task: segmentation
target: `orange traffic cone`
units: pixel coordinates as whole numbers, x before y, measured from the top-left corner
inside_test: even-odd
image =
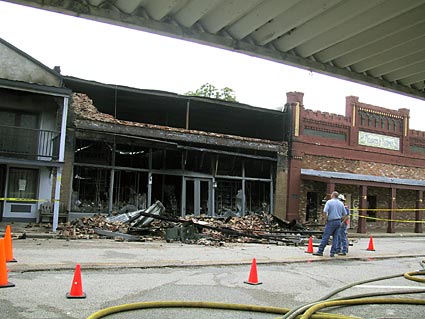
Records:
[[[77,264],[76,267],[74,274],[73,280],[70,292],[66,294],[66,298],[70,299],[74,299],[78,298],[81,299],[86,298],[86,294],[83,292],[81,276],[81,269],[79,264]]]
[[[0,288],[14,287],[16,285],[8,281],[8,276],[7,272],[8,272],[6,264],[5,250],[4,243],[4,239],[0,239]]]
[[[307,249],[305,252],[306,253],[313,253],[313,243],[312,236],[310,236]]]
[[[12,242],[11,229],[10,225],[7,225],[6,228],[5,235],[4,233],[4,238],[6,262],[18,262],[16,261],[18,260],[14,259],[13,254]]]
[[[244,283],[252,285],[259,285],[263,283],[261,282],[259,282],[258,279],[257,271],[256,260],[257,259],[253,258],[251,267],[248,281],[245,281]]]
[[[370,251],[375,251],[374,244],[372,236],[370,236],[370,238],[367,250]]]

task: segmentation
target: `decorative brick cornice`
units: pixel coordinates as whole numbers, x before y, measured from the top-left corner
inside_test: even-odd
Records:
[[[376,114],[382,116],[389,117],[393,118],[402,119],[405,117],[403,116],[394,114],[387,112],[378,111],[367,108],[361,107],[359,107],[358,110],[361,111],[369,113]]]

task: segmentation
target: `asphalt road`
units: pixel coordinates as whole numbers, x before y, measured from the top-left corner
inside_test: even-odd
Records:
[[[158,268],[147,268],[83,269],[82,275],[83,288],[87,295],[87,299],[75,300],[66,299],[64,294],[70,290],[73,272],[68,270],[10,272],[8,279],[16,284],[15,288],[0,289],[0,319],[54,318],[81,319],[96,311],[106,307],[132,302],[169,300],[208,301],[252,304],[292,308],[317,299],[335,289],[351,282],[385,275],[396,274],[420,269],[419,262],[422,258],[392,258],[378,260],[368,259],[360,260],[338,259],[328,259],[322,262],[308,261],[300,263],[264,264],[258,265],[259,280],[264,283],[259,286],[251,286],[243,283],[248,277],[250,265],[235,265]],[[254,318],[275,318],[276,315],[204,310],[168,309],[136,311],[113,315],[108,319],[153,318]],[[331,312],[343,313],[368,318],[424,318],[425,306],[414,306],[374,305],[335,309]],[[425,289],[425,285],[402,278],[391,279],[350,289],[345,295],[418,287]],[[418,294],[410,297],[425,299],[425,294]]]

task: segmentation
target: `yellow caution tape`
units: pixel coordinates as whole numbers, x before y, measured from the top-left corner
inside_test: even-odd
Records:
[[[44,199],[39,199],[21,198],[0,198],[0,201],[4,201],[4,200],[8,201],[25,202],[51,202],[52,200]],[[58,200],[53,200],[54,201],[60,201]]]
[[[364,209],[356,208],[351,208],[350,211],[392,211],[392,209],[390,208],[380,208],[374,209],[362,208]],[[394,211],[425,211],[425,208],[405,208],[403,209],[394,209]]]
[[[384,221],[398,222],[409,223],[425,223],[425,220],[417,220],[419,221],[413,220],[407,220],[389,219],[383,218],[371,217],[363,215],[355,214],[351,214],[354,216],[356,216],[362,218],[377,220]]]

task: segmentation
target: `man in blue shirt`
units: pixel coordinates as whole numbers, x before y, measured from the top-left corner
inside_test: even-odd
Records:
[[[339,231],[338,245],[337,250],[337,254],[340,255],[346,255],[348,252],[348,246],[347,229],[349,225],[350,219],[350,213],[349,209],[345,204],[345,196],[341,193],[338,197],[338,198],[344,205],[346,211],[346,215],[343,219],[341,223],[341,227]]]
[[[338,238],[339,230],[341,226],[341,222],[345,219],[346,211],[343,203],[338,200],[339,193],[335,191],[331,194],[331,199],[327,201],[324,208],[324,212],[326,220],[326,223],[322,239],[317,252],[312,255],[318,256],[322,256],[325,248],[331,236],[333,237],[332,244],[330,252],[330,257],[334,257],[337,249],[338,243]]]

